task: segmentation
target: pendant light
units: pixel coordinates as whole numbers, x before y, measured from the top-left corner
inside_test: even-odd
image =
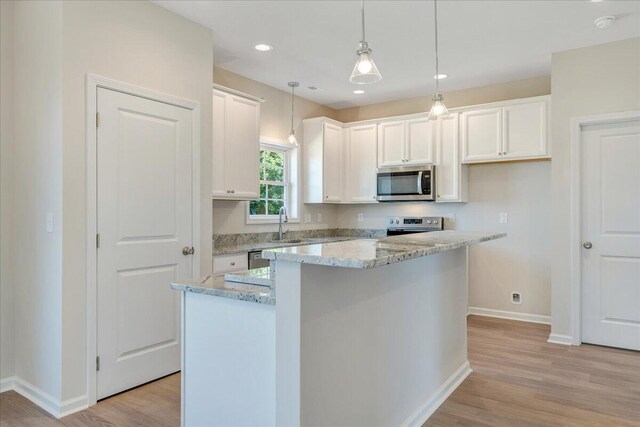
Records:
[[[362,0],[361,5],[362,31],[362,38],[359,44],[356,53],[358,58],[350,77],[350,82],[357,84],[368,84],[375,83],[381,80],[381,75],[371,56],[372,51],[369,47],[365,37],[365,23],[364,0]]]
[[[294,93],[295,87],[299,86],[299,82],[289,82],[288,85],[291,89],[291,128],[288,139],[287,138],[288,143],[292,145],[297,147],[299,145],[296,138],[295,134],[294,123]]]
[[[444,97],[439,88],[439,75],[438,48],[438,29],[437,25],[438,21],[437,14],[437,0],[434,0],[435,42],[435,65],[436,87],[436,91],[432,99],[432,106],[428,116],[429,120],[446,119],[450,119],[451,117],[444,103]]]

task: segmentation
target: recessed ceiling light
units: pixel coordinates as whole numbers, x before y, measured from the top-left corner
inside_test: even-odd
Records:
[[[447,78],[449,76],[446,74],[439,74],[435,76],[434,75],[434,79],[438,79],[438,80]]]
[[[602,0],[590,0],[590,2],[594,3],[598,3],[604,1]]]
[[[353,93],[356,94],[363,94],[366,92],[363,90],[354,90]]]
[[[254,48],[259,51],[264,52],[273,50],[273,46],[272,46],[268,44],[256,44]]]
[[[594,20],[594,24],[598,27],[596,28],[603,29],[608,28],[612,26],[616,18],[615,16],[603,16]]]

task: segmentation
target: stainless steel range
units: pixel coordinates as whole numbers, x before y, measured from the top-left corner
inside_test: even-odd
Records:
[[[443,230],[443,217],[388,217],[386,222],[387,234],[388,236],[435,231]]]

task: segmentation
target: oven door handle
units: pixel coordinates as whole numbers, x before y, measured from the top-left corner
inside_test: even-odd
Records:
[[[423,171],[419,171],[418,175],[417,184],[417,189],[418,195],[422,195],[423,194],[422,181],[423,175]]]

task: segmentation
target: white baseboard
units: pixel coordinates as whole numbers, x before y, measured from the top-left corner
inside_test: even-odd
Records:
[[[469,362],[467,361],[456,370],[434,394],[417,410],[400,425],[404,427],[421,427],[428,419],[441,405],[457,388],[467,377],[472,371]]]
[[[569,345],[569,346],[573,344],[573,338],[572,336],[557,334],[552,334],[554,333],[550,334],[547,342],[552,344]]]
[[[551,324],[551,317],[549,316],[526,313],[515,312],[475,307],[468,307],[468,314],[475,315],[499,318],[543,324]]]
[[[13,390],[29,400],[58,419],[71,414],[82,410],[88,408],[88,400],[86,395],[81,396],[63,401],[61,401],[26,381],[16,376],[0,380],[0,388],[1,392]]]

